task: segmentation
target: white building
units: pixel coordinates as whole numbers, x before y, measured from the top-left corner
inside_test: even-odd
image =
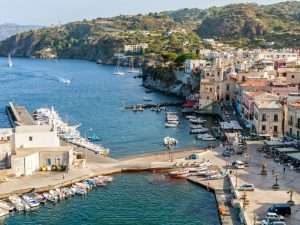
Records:
[[[206,66],[207,62],[206,60],[197,59],[195,60],[189,59],[184,62],[184,66],[185,70],[184,68],[185,73],[190,74],[195,70],[197,69],[204,68],[202,67]]]
[[[14,132],[12,136],[13,146],[12,146],[14,151],[17,149],[25,148],[54,147],[59,147],[60,145],[60,141],[56,131],[53,130],[50,126],[46,125],[26,125],[22,126],[18,126],[14,128]]]

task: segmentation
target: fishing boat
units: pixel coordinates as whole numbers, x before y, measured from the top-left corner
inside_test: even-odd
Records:
[[[113,74],[114,75],[121,76],[125,75],[125,72],[122,72],[120,69],[120,56],[118,56],[117,59],[117,64],[115,68],[115,70]]]
[[[13,62],[12,61],[11,54],[9,54],[8,56],[8,60],[7,64],[8,62],[8,67],[13,67]]]
[[[202,125],[198,124],[191,124],[190,127],[192,129],[200,129],[204,128]]]

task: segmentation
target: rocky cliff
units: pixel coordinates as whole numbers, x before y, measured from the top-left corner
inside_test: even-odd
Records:
[[[183,71],[178,71],[171,67],[159,67],[155,66],[155,67],[150,66],[143,69],[143,85],[146,87],[157,90],[163,92],[167,94],[178,95],[176,96],[184,97],[188,96],[193,93],[197,92],[199,89],[200,80],[198,75],[185,74]]]

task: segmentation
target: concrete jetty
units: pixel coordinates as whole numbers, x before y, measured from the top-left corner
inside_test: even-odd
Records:
[[[21,125],[33,125],[35,124],[33,118],[26,108],[27,107],[15,105],[14,103],[10,102],[9,103],[6,108],[6,112],[7,112],[10,123],[12,127],[18,126]]]
[[[229,181],[229,179],[227,176],[221,179],[213,180],[207,180],[203,178],[194,176],[190,177],[188,177],[187,180],[200,186],[207,189],[209,191],[213,192],[215,195],[218,206],[220,220],[222,225],[239,225],[241,224],[239,219],[238,210],[230,206],[232,197],[231,188]]]

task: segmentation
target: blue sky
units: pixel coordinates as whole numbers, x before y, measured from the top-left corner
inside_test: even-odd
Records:
[[[176,9],[197,7],[198,8],[205,8],[216,5],[224,5],[230,3],[253,2],[257,2],[264,4],[279,2],[278,0],[247,0],[249,1],[241,0],[0,0],[0,23],[6,23],[31,24],[48,25],[62,23],[66,23],[72,21],[101,17],[105,17],[114,16],[122,14],[133,14]]]

